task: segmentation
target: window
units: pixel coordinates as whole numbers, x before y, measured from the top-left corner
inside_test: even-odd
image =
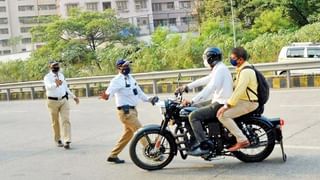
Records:
[[[168,19],[156,19],[158,20],[154,20],[154,25],[155,27],[162,26],[167,26],[169,22],[168,23]]]
[[[168,2],[166,3],[167,5],[167,9],[174,9],[174,2]]]
[[[56,10],[57,8],[55,4],[50,4],[48,5],[38,5],[38,9],[41,10]]]
[[[102,6],[103,4],[103,10],[110,9],[111,9],[111,2],[103,2]]]
[[[5,40],[1,40],[1,44],[4,48],[5,47],[9,46],[9,40],[7,39],[3,39]]]
[[[6,7],[2,7],[4,6],[0,7],[0,12],[6,12]]]
[[[74,8],[77,8],[78,6],[78,4],[74,3],[72,4],[66,4],[67,11],[67,15],[69,15],[70,14],[70,10]]]
[[[129,22],[129,18],[119,18],[119,21],[124,23],[128,23]]]
[[[31,42],[31,38],[24,38],[21,40],[22,44],[30,44]]]
[[[121,11],[125,11],[128,10],[127,5],[127,1],[118,1],[116,2],[117,8],[117,10]]]
[[[287,57],[292,58],[303,58],[304,56],[304,48],[289,48],[287,51]]]
[[[34,6],[32,5],[24,5],[22,6],[18,6],[18,10],[21,11],[33,11],[34,10]]]
[[[311,48],[307,48],[307,56],[310,58],[320,58],[320,48],[313,47]]]
[[[32,27],[21,27],[20,29],[21,33],[28,33]]]
[[[191,7],[191,1],[181,1],[179,2],[180,6],[180,9],[190,9]]]
[[[87,10],[94,11],[98,11],[98,3],[96,2],[94,3],[88,3],[86,4],[87,8]]]
[[[135,0],[135,5],[137,10],[142,9],[146,9],[147,7],[147,0]]]
[[[8,28],[2,28],[4,29],[0,29],[0,34],[9,34],[9,32]]]
[[[12,53],[11,52],[11,50],[4,50],[3,53],[5,55]]]
[[[182,23],[186,24],[190,24],[191,20],[192,22],[192,17],[182,17],[181,20]]]
[[[174,26],[176,25],[176,18],[170,18],[169,21],[169,25]]]
[[[140,26],[144,26],[148,24],[148,17],[139,17],[141,18],[137,18],[137,25]]]
[[[0,18],[0,24],[8,24],[8,19],[6,18]]]
[[[152,3],[152,10],[155,11],[162,11],[162,8],[161,3]]]
[[[37,17],[30,16],[28,17],[19,17],[19,22],[23,24],[33,24],[37,23]]]

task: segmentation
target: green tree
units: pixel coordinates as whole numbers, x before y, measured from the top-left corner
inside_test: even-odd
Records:
[[[66,20],[58,17],[49,17],[53,20],[49,23],[34,27],[31,31],[32,33],[33,41],[46,43],[43,48],[47,50],[46,52],[41,51],[37,51],[38,55],[35,55],[47,59],[60,59],[69,64],[80,63],[84,65],[84,67],[95,64],[101,72],[102,70],[97,54],[98,47],[102,48],[118,43],[123,44],[130,43],[135,41],[136,30],[132,25],[123,22],[116,18],[115,13],[110,10],[103,12],[81,11],[78,9],[74,9],[70,11],[70,15]]]
[[[277,9],[269,10],[262,12],[260,16],[255,20],[255,24],[253,26],[251,30],[252,33],[257,36],[257,35],[267,33],[271,33],[278,32],[283,29],[292,29],[296,28],[294,24],[283,14],[283,10],[280,8],[275,8]]]

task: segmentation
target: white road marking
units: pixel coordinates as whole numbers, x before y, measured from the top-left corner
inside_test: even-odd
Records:
[[[312,104],[307,104],[305,105],[280,105],[280,107],[320,107],[320,104],[310,105]]]
[[[11,113],[25,113],[29,111],[0,111],[0,114]]]
[[[284,145],[284,148],[292,149],[296,149],[309,150],[320,150],[320,146],[311,146],[297,145]]]

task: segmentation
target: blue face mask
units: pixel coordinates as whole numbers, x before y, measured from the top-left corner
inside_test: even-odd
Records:
[[[234,59],[230,58],[230,62],[233,66],[237,66],[238,64],[236,59]]]
[[[128,75],[129,74],[131,70],[130,67],[126,67],[128,68],[122,69],[122,74],[124,75]]]

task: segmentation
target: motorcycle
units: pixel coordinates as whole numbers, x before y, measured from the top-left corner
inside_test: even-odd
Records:
[[[138,130],[135,134],[129,149],[131,159],[137,167],[147,170],[158,170],[163,168],[168,165],[179,152],[184,161],[188,156],[188,152],[192,150],[197,143],[192,131],[188,118],[189,114],[198,107],[184,107],[181,105],[183,92],[176,94],[175,99],[168,99],[164,101],[160,101],[155,104],[161,108],[162,120],[160,125],[147,125]],[[199,156],[205,160],[210,161],[220,156],[232,156],[244,162],[260,162],[267,158],[273,151],[275,144],[280,144],[281,148],[283,161],[286,161],[287,157],[284,151],[283,145],[282,128],[284,124],[284,120],[277,118],[267,118],[258,114],[251,113],[237,118],[236,117],[235,121],[244,134],[245,134],[250,142],[250,146],[246,147],[234,152],[229,152],[227,149],[236,143],[235,137],[218,121],[214,115],[202,123],[206,135],[214,144],[211,148],[209,153]]]

